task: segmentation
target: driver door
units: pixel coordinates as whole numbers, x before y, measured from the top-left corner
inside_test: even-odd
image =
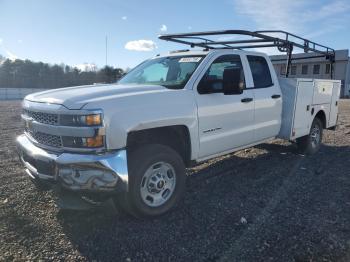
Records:
[[[205,72],[200,78],[195,86],[197,93],[195,91],[198,110],[199,144],[199,158],[204,158],[235,149],[252,143],[254,136],[254,95],[253,90],[247,89],[245,87],[246,80],[240,55],[229,53],[231,54],[217,56],[213,58],[206,68]],[[237,76],[239,77],[240,94],[224,94],[223,89],[225,71],[231,69],[241,69],[241,74]],[[208,83],[203,85],[204,81]]]

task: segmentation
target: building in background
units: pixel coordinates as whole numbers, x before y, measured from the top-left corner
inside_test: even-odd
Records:
[[[298,54],[293,54],[292,58],[297,58],[297,60],[292,60],[292,64],[290,70],[289,77],[308,78],[331,79],[331,66],[329,61],[324,57],[318,57],[305,59],[301,59],[304,57],[319,56],[319,54],[309,53],[302,53]],[[333,69],[334,71],[334,79],[341,80],[341,97],[350,97],[350,63],[349,50],[335,50],[335,61]],[[285,75],[286,65],[286,55],[272,55],[270,57],[275,68],[277,75],[281,76]]]

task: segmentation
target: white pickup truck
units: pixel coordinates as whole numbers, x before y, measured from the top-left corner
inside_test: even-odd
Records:
[[[91,199],[111,198],[133,215],[151,217],[165,213],[178,202],[185,189],[185,168],[205,160],[259,144],[274,138],[296,141],[302,152],[313,155],[319,149],[322,138],[322,130],[335,127],[337,120],[340,81],[326,80],[278,78],[267,54],[224,48],[193,51],[179,51],[157,56],[142,63],[126,75],[116,84],[71,87],[46,91],[29,95],[24,99],[22,117],[25,123],[25,133],[17,138],[18,153],[27,173],[37,185],[52,184],[54,188],[59,188],[62,196],[75,191],[74,195]]]

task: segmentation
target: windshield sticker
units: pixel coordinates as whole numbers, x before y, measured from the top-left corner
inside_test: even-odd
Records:
[[[201,57],[184,57],[179,60],[180,64],[182,62],[199,62],[201,59]]]

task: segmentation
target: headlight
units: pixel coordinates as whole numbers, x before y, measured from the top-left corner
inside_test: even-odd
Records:
[[[74,148],[91,148],[89,149],[97,148],[101,148],[105,146],[105,137],[103,133],[99,133],[99,129],[103,127],[103,114],[101,110],[95,110],[93,111],[83,111],[82,114],[77,114],[67,115],[69,114],[60,115],[60,125],[64,126],[83,127],[89,127],[94,130],[94,137],[80,137],[79,135],[75,136],[62,136],[63,147]]]
[[[103,140],[103,136],[99,135],[98,135],[94,137],[86,138],[86,139],[85,143],[86,147],[93,147],[91,148],[99,147],[103,146],[104,142]]]
[[[90,126],[93,125],[101,125],[102,123],[101,114],[91,114],[93,115],[89,115],[85,116],[85,123]]]
[[[61,122],[60,120],[61,125],[70,126],[97,126],[102,125],[102,116],[99,112],[98,114],[80,115],[62,115],[61,118]]]
[[[83,137],[62,137],[63,143],[63,145],[66,147],[77,148],[98,148],[104,146],[104,136],[100,135],[98,135],[94,137],[87,137],[89,138]]]

